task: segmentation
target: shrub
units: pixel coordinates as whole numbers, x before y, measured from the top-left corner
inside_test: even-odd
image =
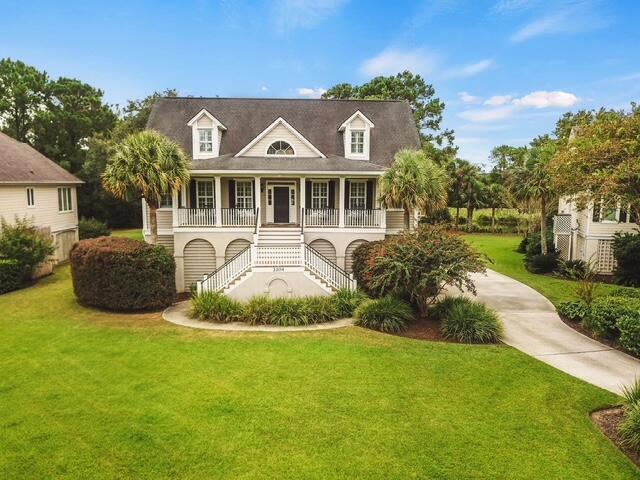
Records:
[[[636,298],[640,299],[640,288],[627,288],[619,287],[611,290],[608,294],[608,296],[617,297],[632,298]]]
[[[94,218],[87,218],[89,219],[82,218],[79,222],[79,236],[80,240],[100,237],[101,236],[107,236],[111,235],[111,230],[107,227],[106,223],[100,221]]]
[[[304,300],[299,298],[277,298],[272,300],[270,308],[270,314],[268,323],[272,325],[283,326],[299,326],[309,324],[309,321],[306,309],[305,310]]]
[[[589,314],[583,319],[583,325],[594,333],[594,335],[610,338],[616,338],[619,332],[616,324],[618,319],[626,315],[635,316],[640,316],[640,299],[617,297],[598,297],[592,302]]]
[[[624,417],[618,426],[618,430],[622,437],[625,444],[637,451],[640,451],[640,406],[638,403],[629,405],[625,408]]]
[[[271,299],[265,296],[252,297],[244,306],[242,320],[254,325],[299,326],[333,321],[342,316],[339,310],[333,296]]]
[[[524,236],[521,240],[516,250],[518,253],[522,253],[522,254],[526,253],[527,249],[527,246],[529,242],[530,238],[529,236]]]
[[[414,317],[411,306],[405,301],[391,296],[387,296],[382,298],[367,300],[358,307],[355,312],[356,324],[363,327],[389,333],[396,333],[406,330],[408,324]]]
[[[525,265],[528,271],[541,274],[544,273],[549,273],[553,271],[557,268],[559,260],[559,253],[555,251],[550,251],[547,255],[539,254],[525,257]]]
[[[244,313],[242,305],[238,302],[227,296],[220,293],[212,292],[204,292],[192,298],[190,315],[201,320],[219,323],[227,323],[237,321],[243,319]]]
[[[563,302],[558,305],[557,310],[560,315],[572,321],[581,321],[590,314],[590,308],[588,304],[580,300],[576,300],[574,301]]]
[[[266,324],[270,324],[271,308],[272,302],[270,298],[265,295],[253,296],[244,306],[244,313],[243,317],[246,322],[252,325]]]
[[[476,218],[476,222],[479,226],[483,227],[487,227],[491,226],[492,222],[492,216],[487,214],[481,213]]]
[[[23,268],[17,260],[13,259],[4,259],[0,258],[0,294],[2,294],[19,288],[22,282]]]
[[[302,299],[302,311],[307,324],[313,324],[329,322],[337,319],[343,317],[339,311],[335,299],[335,294],[329,297],[323,296],[309,297]]]
[[[423,225],[414,232],[404,233],[385,240],[373,248],[364,271],[364,276],[369,282],[369,290],[380,296],[392,295],[397,296],[407,295],[411,302],[418,307],[421,313],[426,313],[428,306],[433,303],[447,285],[475,292],[475,286],[470,277],[471,272],[484,272],[485,268],[482,256],[470,247],[461,237],[446,230],[441,226],[431,226]]]
[[[637,314],[633,315],[628,314],[618,318],[616,324],[620,334],[619,341],[621,346],[626,350],[636,356],[640,356],[640,310]]]
[[[503,332],[502,322],[497,317],[496,313],[481,303],[475,302],[465,297],[457,297],[448,301],[440,309],[439,314],[443,319],[441,329],[445,338],[452,339],[460,342],[469,343],[496,343],[502,338]]]
[[[1,230],[0,235],[0,257],[3,257],[16,260],[19,264],[21,268],[21,282],[30,280],[37,265],[44,261],[47,257],[53,254],[55,250],[52,242],[49,236],[42,233],[28,220],[16,218],[13,226],[0,217]]]
[[[84,305],[120,311],[157,309],[166,307],[174,301],[176,296],[175,279],[175,265],[173,257],[163,246],[151,245],[133,239],[113,237],[101,237],[96,239],[82,240],[73,247],[70,254],[72,278],[75,293],[80,303]]]
[[[358,284],[359,288],[369,295],[373,295],[369,285],[370,277],[367,273],[369,262],[376,260],[372,252],[376,251],[379,245],[383,244],[383,240],[363,243],[354,250],[352,264],[353,274]]]
[[[616,235],[613,242],[613,254],[616,261],[616,266],[614,272],[614,277],[617,283],[629,286],[640,286],[640,234],[635,234],[625,233]]]
[[[332,297],[336,309],[340,317],[351,317],[354,313],[358,306],[368,298],[362,291],[358,290],[344,289],[339,289]]]
[[[526,244],[526,249],[525,253],[527,257],[531,257],[542,253],[541,242],[541,236],[540,231],[529,235],[528,240]],[[554,251],[553,234],[552,229],[547,229],[547,246],[548,252]]]
[[[560,260],[559,262],[557,271],[561,277],[569,279],[576,280],[580,279],[584,277],[587,271],[588,266],[587,263],[582,260]]]
[[[622,391],[622,396],[624,397],[626,405],[635,405],[640,404],[640,379],[636,378],[632,384],[628,386],[623,386]]]
[[[429,224],[448,224],[452,223],[453,219],[451,214],[448,208],[447,208],[431,213],[420,218],[420,223]]]
[[[503,216],[498,216],[496,220],[497,224],[501,226],[512,228],[514,229],[517,228],[521,220],[521,217],[514,215],[505,215]]]

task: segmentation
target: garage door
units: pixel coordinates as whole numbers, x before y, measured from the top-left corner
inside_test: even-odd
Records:
[[[184,258],[184,278],[185,288],[188,289],[197,281],[202,279],[203,275],[211,273],[216,270],[216,264],[215,249],[208,241],[201,239],[191,240],[185,247],[183,256]]]
[[[348,245],[345,254],[345,270],[350,273],[352,272],[353,268],[353,253],[357,247],[368,242],[365,240],[357,240]]]
[[[68,261],[69,257],[69,253],[71,248],[76,240],[76,235],[75,230],[70,230],[55,234],[55,245],[56,253],[55,251],[56,258],[59,262],[63,262]]]

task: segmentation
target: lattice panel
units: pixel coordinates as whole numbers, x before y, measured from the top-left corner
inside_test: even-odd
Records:
[[[571,234],[571,215],[556,215],[554,217],[553,232],[556,234]]]
[[[598,240],[597,253],[597,257],[598,271],[601,273],[612,273],[614,269],[615,265],[615,260],[613,254],[613,247],[612,249],[613,242],[610,240]]]
[[[568,260],[569,258],[570,239],[570,235],[556,235],[556,249],[560,251],[560,255],[563,260]]]

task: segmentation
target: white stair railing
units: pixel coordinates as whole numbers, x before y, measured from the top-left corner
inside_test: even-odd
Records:
[[[208,291],[218,292],[223,290],[242,274],[250,269],[252,265],[252,246],[249,246],[240,252],[209,275],[205,276],[202,281],[197,282],[197,292],[200,293]]]
[[[304,266],[322,279],[333,288],[339,289],[343,288],[354,289],[357,287],[356,282],[352,275],[343,270],[314,249],[305,243],[302,245],[304,253]]]

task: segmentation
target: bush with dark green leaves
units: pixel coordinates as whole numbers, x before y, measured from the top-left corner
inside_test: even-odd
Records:
[[[244,311],[243,307],[240,303],[221,293],[211,292],[204,292],[192,298],[190,315],[204,321],[209,321],[217,323],[226,323],[243,320]]]
[[[402,299],[390,296],[386,296],[378,299],[371,299],[364,302],[357,308],[354,315],[356,319],[356,325],[375,330],[388,333],[397,333],[406,330],[407,326],[414,318],[414,313],[410,304]]]
[[[636,314],[630,314],[624,315],[617,320],[617,327],[620,333],[619,342],[622,347],[630,353],[637,356],[640,356],[640,311]]]
[[[587,272],[588,266],[586,262],[582,260],[560,260],[558,264],[557,271],[560,276],[567,279],[576,280],[584,278],[584,277]]]
[[[167,307],[173,303],[176,297],[175,274],[175,265],[173,257],[164,247],[126,238],[116,237],[100,237],[95,239],[83,240],[73,246],[70,255],[71,269],[74,292],[82,305],[120,311],[153,310]]]
[[[482,213],[477,216],[475,220],[477,224],[478,225],[482,227],[487,227],[491,226],[492,222],[492,216],[487,214]]]
[[[640,299],[640,288],[632,288],[618,287],[611,290],[608,294],[608,296],[619,297],[632,298],[636,298]]]
[[[106,223],[100,221],[94,218],[87,218],[89,219],[82,218],[79,222],[78,226],[79,228],[79,240],[94,238],[111,235],[111,230],[107,227]]]
[[[24,219],[16,218],[13,224],[10,224],[0,217],[0,258],[6,258],[16,260],[21,267],[21,283],[30,280],[37,266],[55,252],[50,236],[37,229],[30,220]]]
[[[530,235],[525,235],[521,240],[516,250],[519,253],[525,254],[527,251],[527,246],[530,240]]]
[[[498,343],[503,335],[503,326],[496,313],[481,303],[473,301],[465,297],[455,297],[441,302],[434,312],[442,321],[441,329],[444,337],[464,343]]]
[[[18,289],[22,283],[23,269],[21,265],[17,260],[11,259],[4,259],[0,258],[0,294],[1,294]]]
[[[581,321],[590,314],[591,309],[589,305],[583,301],[579,300],[574,300],[560,303],[557,308],[558,313],[569,320],[574,322]]]
[[[368,299],[367,295],[360,290],[356,290],[343,288],[337,291],[332,297],[334,303],[339,315],[342,317],[351,317],[360,304]]]
[[[449,224],[453,222],[453,218],[448,208],[446,208],[441,210],[431,213],[420,218],[420,224]]]
[[[498,216],[496,220],[498,225],[511,228],[516,229],[520,223],[523,217],[520,217],[516,215],[511,214],[507,215]]]
[[[640,234],[622,233],[624,234],[616,234],[613,243],[613,254],[616,261],[616,266],[614,270],[614,277],[617,283],[622,285],[640,287]]]
[[[529,257],[542,254],[541,237],[540,232],[536,232],[529,235],[526,244],[525,255]],[[554,250],[553,233],[552,229],[547,229],[547,250],[550,252]]]
[[[546,254],[538,254],[525,257],[525,265],[528,271],[539,274],[550,273],[557,269],[559,258],[559,252],[551,250]]]
[[[589,313],[583,320],[583,325],[592,332],[596,336],[614,339],[618,337],[619,333],[617,325],[617,321],[624,316],[640,316],[640,299],[633,298],[604,296],[596,298],[591,304]]]

